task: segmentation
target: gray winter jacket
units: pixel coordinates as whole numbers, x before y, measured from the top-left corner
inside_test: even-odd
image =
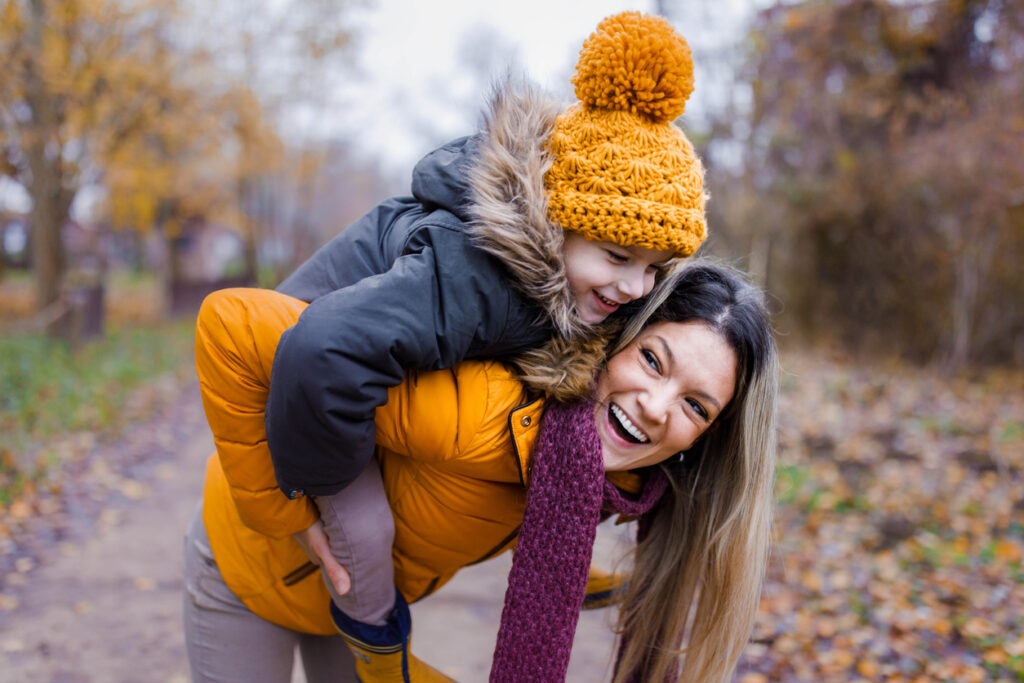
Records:
[[[528,87],[507,85],[498,88],[480,134],[451,143],[426,156],[413,171],[412,196],[385,200],[330,241],[280,285],[279,291],[312,303],[281,337],[273,365],[266,415],[267,437],[279,486],[287,495],[329,495],[343,488],[359,474],[373,454],[375,445],[374,410],[386,401],[388,388],[400,383],[408,370],[445,368],[471,357],[506,357],[542,344],[555,334],[567,339],[585,335],[587,330],[574,311],[561,260],[562,230],[547,220],[543,173],[547,169],[546,144],[560,106]]]

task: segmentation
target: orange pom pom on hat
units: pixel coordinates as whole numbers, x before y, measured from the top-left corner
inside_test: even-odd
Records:
[[[589,239],[658,250],[671,250],[681,257],[693,254],[706,238],[702,165],[685,134],[671,122],[682,114],[693,87],[693,64],[688,44],[664,19],[635,12],[625,12],[604,19],[583,45],[573,81],[578,102],[559,116],[549,145],[554,160],[544,179],[549,196],[548,216],[564,229],[578,232]]]

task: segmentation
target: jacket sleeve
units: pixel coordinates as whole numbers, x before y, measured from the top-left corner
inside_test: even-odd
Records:
[[[266,440],[264,416],[272,360],[281,332],[292,325],[306,305],[300,301],[268,290],[246,289],[228,289],[214,292],[204,300],[197,319],[195,347],[196,366],[204,408],[223,470],[228,481],[233,501],[244,523],[255,531],[274,537],[283,537],[309,527],[318,517],[311,500],[290,500],[277,488]]]
[[[296,490],[315,495],[332,495],[354,479],[373,455],[375,443],[374,412],[386,402],[388,389],[399,384],[407,371],[446,368],[483,350],[507,327],[511,292],[494,260],[469,244],[463,232],[440,227],[416,232],[419,243],[414,245],[387,271],[321,297],[312,303],[281,339],[273,365],[267,409],[267,434],[279,487],[288,494]]]

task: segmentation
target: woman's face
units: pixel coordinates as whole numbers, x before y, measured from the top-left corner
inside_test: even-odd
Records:
[[[721,335],[700,322],[677,323],[659,322],[648,326],[630,345],[610,359],[598,378],[597,388],[598,404],[595,415],[598,432],[602,440],[605,471],[625,470],[652,465],[690,447],[711,425],[731,400],[735,384],[737,359],[733,350]]]

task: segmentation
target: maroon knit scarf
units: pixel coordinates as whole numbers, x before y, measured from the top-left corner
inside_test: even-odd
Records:
[[[515,551],[490,677],[491,683],[519,683],[525,681],[552,683],[564,680],[587,581],[596,531],[603,510],[636,516],[650,510],[666,489],[667,481],[658,468],[649,476],[639,497],[632,501],[605,479],[600,441],[593,416],[595,403],[586,401],[562,405],[548,404],[533,452],[532,471],[522,525]]]

